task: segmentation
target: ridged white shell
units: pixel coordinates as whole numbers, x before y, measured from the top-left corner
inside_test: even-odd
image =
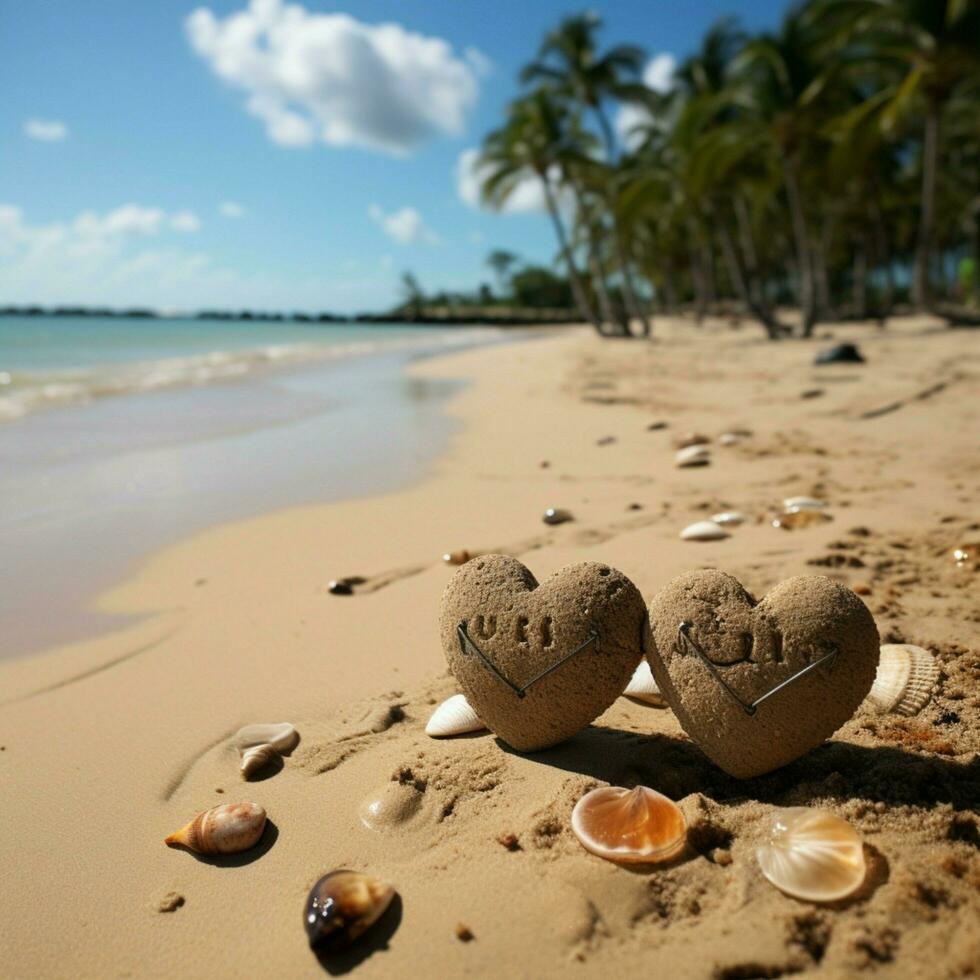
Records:
[[[731,536],[725,529],[713,521],[699,521],[688,526],[679,533],[682,540],[702,541],[719,540]]]
[[[851,894],[861,886],[866,872],[862,841],[857,832],[845,820],[826,810],[803,807],[791,807],[773,813],[767,843],[756,851],[757,860],[765,877],[780,890],[794,897],[813,902],[827,902],[839,900]]]
[[[675,462],[677,467],[686,467],[702,465],[710,461],[710,447],[703,444],[696,444],[678,450],[675,455]]]
[[[907,716],[914,715],[924,708],[930,700],[940,673],[939,668],[932,655],[926,649],[910,644],[887,644],[881,646],[879,662],[875,680],[867,699],[880,712],[891,712]]]
[[[821,509],[826,507],[826,502],[807,496],[795,496],[783,499],[783,507],[787,510]]]
[[[714,523],[724,526],[727,525],[733,526],[743,524],[747,519],[746,515],[737,511],[727,511],[713,515],[711,519]]]
[[[648,662],[643,658],[623,692],[624,696],[653,705],[660,707],[666,706],[667,702],[661,693],[654,679]]]
[[[425,731],[429,736],[437,738],[484,730],[486,726],[478,716],[463,694],[455,694],[437,707],[427,723]]]

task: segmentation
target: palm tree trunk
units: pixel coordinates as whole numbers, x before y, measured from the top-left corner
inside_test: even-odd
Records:
[[[802,336],[810,338],[817,321],[813,268],[808,229],[795,165],[785,155],[782,160],[783,172],[792,225],[799,284],[799,300],[803,317]]]
[[[763,326],[770,340],[779,340],[785,330],[767,309],[756,303],[748,286],[739,259],[733,238],[727,224],[712,205],[707,205],[712,224],[717,231],[729,277],[737,295],[749,310]]]
[[[882,269],[884,283],[879,316],[882,326],[886,318],[891,315],[894,299],[894,275],[892,267],[892,258],[887,227],[881,209],[876,192],[870,202],[870,213],[874,234],[876,260]]]
[[[821,223],[819,243],[816,248],[811,248],[814,272],[815,304],[820,316],[833,318],[834,314],[834,306],[832,302],[826,259],[833,236],[834,217],[833,213]]]
[[[852,269],[852,294],[854,310],[854,315],[862,320],[866,318],[868,313],[867,302],[867,241],[863,236],[855,244],[854,258]]]
[[[589,256],[588,261],[594,291],[596,295],[602,318],[609,325],[611,332],[621,335],[628,335],[628,322],[617,316],[612,303],[606,284],[605,273],[598,255],[595,241],[590,232]]]
[[[574,261],[551,184],[546,174],[540,174],[548,212],[553,224],[561,253],[564,257],[568,272],[570,286],[574,300],[583,318],[592,324],[599,334],[603,335],[602,324],[596,316],[588,299]]]
[[[940,113],[940,106],[932,99],[927,109],[924,128],[921,199],[921,210],[916,247],[913,284],[913,302],[920,308],[927,309],[931,301],[929,276],[935,223],[935,209]]]
[[[755,248],[748,211],[742,195],[736,194],[733,201],[740,244],[744,258],[745,267],[749,280],[749,287],[752,292],[755,302],[760,306],[765,305],[764,291],[759,276],[759,266],[757,252]]]
[[[643,337],[650,337],[651,325],[635,291],[630,262],[623,242],[623,232],[614,207],[610,208],[613,225],[613,235],[616,258],[621,268],[623,283],[623,296],[630,316],[640,320]],[[616,145],[610,123],[600,104],[596,104],[593,108],[598,119],[606,147],[608,164],[613,167],[617,160]]]

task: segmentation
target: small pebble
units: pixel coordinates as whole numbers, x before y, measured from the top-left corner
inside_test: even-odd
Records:
[[[521,847],[517,835],[511,832],[501,834],[497,839],[498,842],[508,850],[513,852],[521,849]]]
[[[712,861],[716,864],[722,866],[727,866],[732,864],[732,856],[730,851],[722,848],[717,848],[712,851],[710,856]]]
[[[627,506],[627,510],[634,511],[638,511],[643,509],[643,504],[636,502],[632,502]]]
[[[597,442],[597,445],[602,446],[608,445],[616,442],[616,436],[609,435],[599,439]]]
[[[871,586],[865,583],[857,583],[852,586],[852,591],[859,595],[872,595],[872,590]]]
[[[811,399],[821,397],[824,393],[824,389],[820,388],[810,388],[812,389],[807,389],[802,392],[800,397],[803,399]]]
[[[462,942],[469,942],[475,939],[475,936],[468,926],[462,923],[458,923],[455,930],[456,937]]]
[[[160,901],[157,907],[159,912],[164,913],[172,913],[185,904],[185,898],[181,894],[171,891],[166,894]]]
[[[666,429],[668,426],[668,422],[660,420],[649,424],[647,427],[648,431],[656,431]]]
[[[550,467],[550,461],[544,460],[539,463],[539,467],[543,469],[546,469]]]
[[[549,508],[544,512],[543,519],[544,523],[551,525],[557,525],[574,520],[573,515],[567,510],[560,508]]]

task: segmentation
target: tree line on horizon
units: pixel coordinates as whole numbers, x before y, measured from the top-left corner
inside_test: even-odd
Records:
[[[601,20],[594,13],[569,17],[544,37],[536,56],[521,72],[522,93],[508,105],[504,123],[484,138],[478,163],[483,201],[500,209],[528,178],[539,183],[557,241],[559,260],[576,309],[603,335],[630,336],[632,323],[649,336],[653,309],[693,308],[699,319],[722,302],[734,303],[763,326],[770,338],[811,335],[817,322],[846,316],[884,320],[899,301],[964,322],[977,322],[969,307],[977,301],[980,248],[980,0],[811,0],[791,6],[775,31],[749,35],[733,16],[720,20],[706,33],[697,51],[676,67],[667,91],[654,91],[641,81],[646,52],[633,44],[600,49]],[[641,106],[640,121],[623,138],[615,133],[613,110],[622,105]],[[790,305],[800,310],[796,327],[784,322],[779,311]]]

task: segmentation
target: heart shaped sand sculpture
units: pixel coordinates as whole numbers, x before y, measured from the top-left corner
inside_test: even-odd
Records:
[[[823,743],[854,714],[874,682],[880,641],[871,612],[851,590],[824,576],[798,576],[783,581],[758,602],[731,576],[710,568],[676,577],[654,599],[649,609],[653,641],[647,656],[657,683],[683,728],[713,762],[734,777],[749,778],[779,768]]]
[[[504,742],[521,751],[539,750],[561,742],[588,725],[620,696],[642,657],[647,633],[646,610],[642,596],[626,576],[606,565],[589,562],[564,567],[540,587],[531,572],[514,557],[486,554],[463,565],[455,574],[443,595],[441,611],[441,639],[450,669],[476,713]]]

